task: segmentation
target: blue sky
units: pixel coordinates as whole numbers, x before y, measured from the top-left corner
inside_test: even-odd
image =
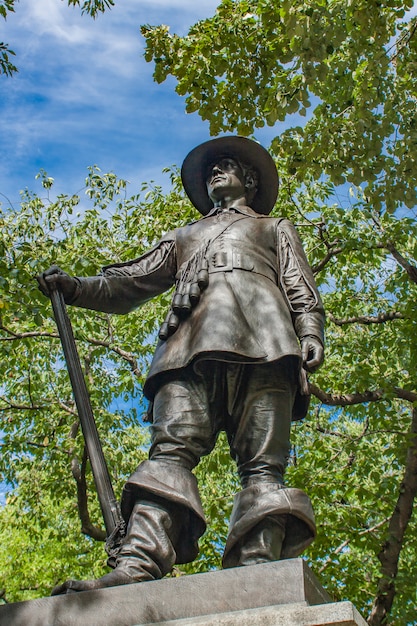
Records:
[[[76,193],[83,185],[87,166],[96,164],[104,171],[113,171],[136,185],[147,180],[163,181],[162,167],[180,163],[191,148],[208,138],[208,124],[201,121],[197,114],[187,115],[184,111],[184,99],[174,93],[175,82],[172,78],[159,86],[152,81],[153,64],[143,60],[144,41],[139,30],[141,24],[169,24],[172,33],[185,34],[194,21],[213,15],[218,0],[116,0],[116,7],[93,20],[87,15],[81,16],[79,8],[68,7],[66,0],[20,0],[16,5],[16,12],[0,23],[0,41],[6,41],[15,52],[19,73],[12,78],[0,77],[0,195],[0,201],[7,205],[6,197],[14,204],[19,202],[19,191],[27,187],[31,190],[40,191],[40,183],[34,179],[41,167],[56,180],[55,193]],[[270,131],[266,145],[275,133]]]
[[[79,8],[68,7],[66,0],[20,0],[16,5],[16,12],[0,23],[0,41],[6,41],[15,52],[19,73],[12,78],[0,77],[0,191],[14,203],[19,202],[19,190],[24,188],[39,189],[34,177],[41,167],[56,179],[56,192],[76,192],[82,185],[88,165],[97,164],[104,170],[111,170],[135,183],[160,177],[163,166],[181,162],[188,150],[208,137],[208,127],[195,115],[189,116],[184,113],[183,99],[174,94],[174,80],[158,86],[152,82],[152,65],[143,59],[144,41],[139,32],[140,24],[169,24],[172,31],[184,34],[192,23],[213,13],[217,4],[215,0],[117,0],[114,8],[94,20],[87,16],[81,16]]]

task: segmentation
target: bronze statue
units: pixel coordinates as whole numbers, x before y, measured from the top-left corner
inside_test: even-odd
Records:
[[[236,495],[223,560],[224,567],[247,565],[298,556],[315,536],[314,516],[309,498],[301,490],[284,487],[283,477],[289,453],[290,421],[304,418],[309,403],[305,372],[312,372],[322,364],[324,314],[322,304],[298,235],[288,219],[268,217],[277,199],[278,177],[274,161],[263,147],[247,138],[231,136],[210,140],[191,151],[182,166],[182,180],[187,194],[203,218],[166,234],[159,243],[137,260],[106,266],[97,277],[73,278],[54,266],[38,278],[42,291],[48,296],[50,282],[58,283],[68,304],[110,313],[124,314],[175,285],[172,306],[160,330],[160,338],[143,392],[153,405],[152,441],[148,459],[139,466],[125,485],[121,503],[122,513],[128,525],[126,538],[117,556],[115,570],[94,581],[68,581],[55,589],[55,593],[86,590],[161,578],[176,564],[190,562],[198,555],[198,540],[207,528],[193,471],[202,456],[213,450],[219,430],[226,430],[232,456],[237,464],[242,490]]]

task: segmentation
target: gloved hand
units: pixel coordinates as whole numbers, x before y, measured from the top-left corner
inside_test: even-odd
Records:
[[[50,286],[55,285],[60,289],[66,302],[70,302],[74,298],[78,283],[77,279],[67,274],[57,266],[53,265],[44,272],[36,277],[39,285],[39,288],[43,294],[49,297],[50,293]]]
[[[311,336],[308,336],[301,338],[301,346],[303,362],[303,365],[306,370],[311,373],[317,370],[323,362],[324,358],[324,351],[322,343],[315,337]]]

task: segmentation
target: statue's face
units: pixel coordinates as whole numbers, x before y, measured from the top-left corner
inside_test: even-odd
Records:
[[[211,200],[215,203],[227,198],[232,200],[240,198],[246,194],[244,175],[242,169],[235,159],[228,157],[221,158],[208,168],[206,179],[207,192]]]

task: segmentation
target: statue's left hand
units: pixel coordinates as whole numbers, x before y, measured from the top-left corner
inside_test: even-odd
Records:
[[[317,370],[323,362],[324,358],[324,351],[322,343],[316,338],[308,336],[301,339],[301,344],[303,363],[304,368],[309,372],[313,372]]]

